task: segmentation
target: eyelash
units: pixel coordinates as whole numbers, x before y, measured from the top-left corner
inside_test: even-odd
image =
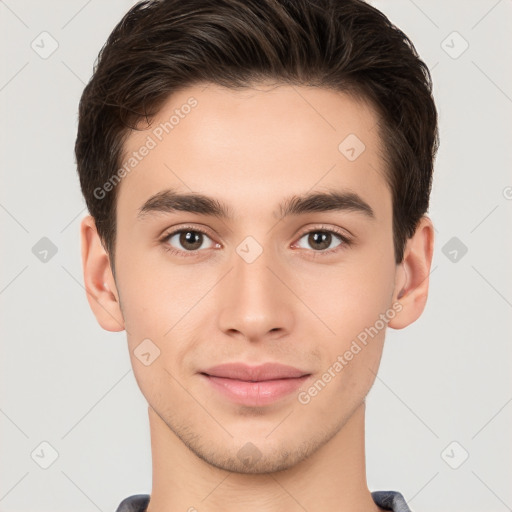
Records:
[[[306,235],[319,232],[332,234],[339,238],[342,244],[333,249],[318,251],[311,250],[314,254],[313,257],[329,255],[349,247],[352,245],[352,239],[343,234],[342,232],[332,228],[326,228],[322,226],[311,229],[300,234],[298,241]],[[173,236],[180,233],[189,231],[196,233],[200,233],[210,238],[208,234],[205,230],[192,226],[186,226],[174,231],[168,232],[159,240],[165,251],[174,255],[185,257],[193,257],[198,254],[199,250],[191,251],[182,251],[175,249],[165,242]]]

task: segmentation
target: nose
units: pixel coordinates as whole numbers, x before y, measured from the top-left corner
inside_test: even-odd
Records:
[[[292,331],[295,317],[294,310],[298,302],[290,288],[291,276],[283,264],[278,262],[270,250],[265,250],[251,263],[235,252],[232,259],[233,268],[221,283],[218,292],[218,318],[219,328],[226,334],[253,342],[270,337],[274,339],[288,334]]]

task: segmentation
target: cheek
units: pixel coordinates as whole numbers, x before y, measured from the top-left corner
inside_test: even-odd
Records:
[[[350,416],[350,412],[360,405],[370,390],[375,378],[380,360],[382,345],[380,340],[376,338],[366,347],[361,346],[360,352],[352,355],[350,360],[346,359],[343,352],[339,354],[340,358],[334,358],[317,377],[298,397],[299,406],[306,415],[306,421],[311,422],[311,428],[315,428],[319,418],[323,419],[327,430],[327,425],[334,425],[342,423]]]
[[[193,363],[199,351],[200,336],[194,336],[195,331],[208,332],[209,326],[204,324],[204,306],[207,302],[208,292],[216,282],[215,276],[203,274],[204,278],[198,280],[197,273],[191,273],[191,267],[181,266],[170,270],[170,265],[163,269],[156,265],[137,264],[137,258],[131,256],[119,267],[119,290],[132,365],[136,379],[144,395],[149,400],[152,394],[161,389],[169,389],[177,385],[172,376],[179,378],[179,374],[193,371]]]
[[[348,263],[335,267],[323,268],[322,273],[314,272],[304,273],[299,294],[319,319],[317,326],[324,333],[326,338],[335,341],[332,345],[339,349],[365,329],[371,327],[390,306],[390,299],[393,289],[395,268],[392,262],[375,261],[376,258],[365,258],[361,255],[360,260],[355,264]],[[325,324],[323,327],[320,320]]]
[[[164,254],[154,250],[160,256],[148,259],[147,255],[125,251],[123,259],[119,262],[118,269],[119,291],[121,298],[123,315],[128,333],[136,334],[138,336],[161,338],[165,336],[171,336],[174,326],[180,327],[181,319],[185,318],[192,312],[202,298],[215,283],[216,277],[212,272],[198,270],[196,265],[171,265],[166,259]]]
[[[392,251],[372,253],[368,251],[358,253],[357,261],[353,260],[345,266],[333,267],[322,271],[322,275],[310,276],[304,281],[302,289],[304,300],[323,322],[310,321],[307,327],[316,331],[323,334],[317,345],[321,353],[319,358],[322,362],[319,372],[318,392],[323,398],[315,399],[321,413],[327,413],[323,408],[329,408],[331,403],[360,401],[370,389],[378,369],[382,352],[387,323],[393,318],[395,311],[391,308],[390,299],[393,289],[395,268]]]
[[[378,370],[383,348],[387,323],[393,316],[394,310],[390,307],[387,287],[380,286],[367,276],[354,276],[354,287],[329,286],[326,295],[330,300],[324,302],[321,318],[335,334],[327,333],[319,347],[321,364],[316,379],[302,397],[301,405],[310,402],[314,417],[331,418],[332,421],[341,420],[341,416],[361,403],[371,388]]]

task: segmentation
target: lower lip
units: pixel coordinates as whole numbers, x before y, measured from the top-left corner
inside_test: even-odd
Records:
[[[232,401],[239,404],[251,406],[259,406],[269,404],[279,399],[296,391],[311,375],[307,375],[299,378],[292,378],[253,382],[244,381],[233,379],[211,376],[203,374],[201,375],[217,390]]]

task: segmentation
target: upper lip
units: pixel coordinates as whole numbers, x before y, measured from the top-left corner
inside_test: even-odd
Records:
[[[248,381],[260,381],[302,377],[310,374],[295,367],[270,362],[256,366],[252,366],[242,363],[228,363],[215,366],[201,372],[210,376],[227,378]]]

